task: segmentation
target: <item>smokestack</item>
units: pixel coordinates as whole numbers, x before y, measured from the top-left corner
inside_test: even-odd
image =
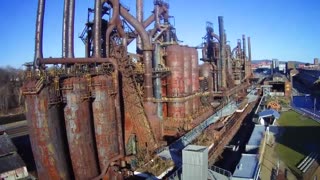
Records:
[[[94,57],[99,58],[101,57],[101,20],[102,12],[101,5],[102,7],[101,0],[95,0],[95,6],[94,10],[95,14],[94,15],[94,30],[93,28],[94,36]]]
[[[248,37],[248,61],[252,62],[250,61],[252,61],[251,56],[251,46],[250,37]]]
[[[243,51],[244,61],[246,61],[246,40],[245,35],[242,35],[243,47]]]
[[[34,66],[38,67],[38,64],[36,63],[39,58],[43,58],[43,52],[42,48],[43,40],[43,23],[44,19],[45,5],[45,0],[39,0],[38,3],[37,18],[36,25],[35,50]]]
[[[142,23],[143,23],[144,18],[143,5],[144,4],[143,0],[136,0],[136,16],[138,21]],[[142,50],[142,41],[140,35],[139,35],[136,40],[136,46],[137,50],[136,50],[139,55]]]
[[[67,43],[68,39],[67,40],[68,32],[68,23],[69,17],[68,19],[69,13],[69,0],[64,0],[64,6],[63,17],[63,21],[62,38],[62,57],[65,58],[68,56],[68,50],[67,45],[68,47],[68,41]]]
[[[242,35],[243,50],[243,55],[244,69],[244,77],[247,77],[247,73],[248,69],[247,65],[246,50],[246,42],[245,35]]]
[[[74,16],[75,4],[75,0],[69,0],[69,5],[68,22],[68,38],[67,36],[68,40],[67,42],[68,44],[67,50],[68,48],[67,57],[70,58],[74,58]]]
[[[225,49],[225,41],[224,24],[223,18],[224,17],[220,16],[218,18],[219,25],[219,29],[220,45],[220,60],[218,64],[218,66],[220,77],[218,75],[218,83],[222,88],[226,88],[226,66]],[[219,84],[219,80],[220,78],[220,82]]]

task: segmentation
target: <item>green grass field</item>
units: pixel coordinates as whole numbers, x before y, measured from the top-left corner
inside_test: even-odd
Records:
[[[313,120],[299,114],[293,111],[289,111],[281,113],[281,118],[277,121],[278,125],[285,128],[285,130],[281,137],[276,138],[277,143],[276,150],[278,154],[282,161],[284,161],[289,168],[298,174],[300,174],[300,172],[296,167],[299,162],[306,156],[312,152],[316,151],[320,153],[319,148],[320,150],[320,124]]]

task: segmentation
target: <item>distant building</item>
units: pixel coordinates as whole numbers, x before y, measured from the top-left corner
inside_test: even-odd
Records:
[[[279,72],[284,73],[282,74],[286,74],[286,70],[287,68],[285,63],[279,63]]]
[[[318,66],[319,64],[319,59],[318,58],[314,58],[314,65]]]
[[[272,59],[272,65],[274,69],[277,69],[279,66],[279,60],[277,59]]]

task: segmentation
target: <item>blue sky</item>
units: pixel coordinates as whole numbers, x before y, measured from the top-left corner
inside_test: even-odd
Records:
[[[253,59],[266,59],[277,58],[284,61],[291,60],[299,60],[305,62],[312,62],[314,57],[320,57],[320,25],[319,21],[320,15],[320,1],[316,0],[201,0],[197,1],[175,0],[169,0],[170,6],[170,14],[175,16],[175,25],[178,37],[185,44],[192,46],[197,46],[202,42],[202,38],[205,34],[205,29],[206,21],[213,22],[215,32],[218,32],[217,16],[224,16],[225,27],[229,41],[233,48],[236,44],[237,40],[244,34],[251,37],[252,51]],[[25,62],[33,60],[34,52],[34,41],[37,0],[30,0],[26,1],[16,0],[2,0],[0,10],[0,22],[2,23],[0,31],[2,42],[0,45],[0,66],[10,65],[16,67],[20,67]],[[63,0],[47,0],[46,6],[44,40],[44,57],[61,57],[62,22],[62,16]],[[83,30],[86,19],[88,7],[93,7],[93,0],[76,0],[75,37],[75,54],[79,57],[84,56],[84,46],[81,40],[77,37]],[[122,3],[129,7],[132,14],[135,14],[135,0],[121,0]],[[153,0],[145,0],[145,18],[151,14]]]

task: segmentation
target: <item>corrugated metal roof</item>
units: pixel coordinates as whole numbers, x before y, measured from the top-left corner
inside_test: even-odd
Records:
[[[253,179],[255,176],[257,172],[258,168],[258,159],[257,154],[242,154],[240,161],[235,170],[233,174],[233,177],[245,178],[249,179]]]
[[[268,109],[268,110],[263,111],[258,114],[260,118],[273,116],[277,119],[281,118],[280,117],[280,115],[276,110],[272,109]]]
[[[15,170],[22,167],[25,167],[25,164],[21,158],[17,153],[13,153],[13,154],[5,156],[0,158],[0,173],[9,172],[7,171]]]
[[[0,157],[3,156],[8,155],[6,154],[12,153],[16,151],[16,148],[12,142],[9,136],[5,133],[2,135],[0,135]]]
[[[252,145],[259,146],[261,142],[262,138],[263,139],[265,131],[265,126],[263,125],[255,125],[254,129],[247,144],[248,145]]]

